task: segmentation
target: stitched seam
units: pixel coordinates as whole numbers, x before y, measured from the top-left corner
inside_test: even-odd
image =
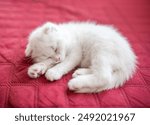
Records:
[[[37,108],[37,98],[38,90],[37,86],[34,86],[34,107]]]
[[[8,108],[6,107],[8,107],[8,102],[10,94],[10,87],[8,86],[6,86],[7,88],[5,99],[5,102],[4,107]]]
[[[120,88],[120,90],[124,98],[126,103],[131,107],[132,107],[128,97],[124,89],[122,88]]]
[[[150,94],[150,88],[148,87],[147,86],[148,85],[149,85],[146,81],[142,74],[140,70],[139,69],[139,73],[142,79],[142,80],[146,86],[147,89],[149,92]]]
[[[102,106],[101,101],[101,100],[98,95],[99,94],[93,94],[93,95],[95,98],[96,102],[99,106],[100,108]]]

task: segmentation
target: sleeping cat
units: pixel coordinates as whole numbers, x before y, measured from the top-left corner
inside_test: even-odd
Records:
[[[68,88],[73,91],[79,93],[91,93],[98,92],[109,89],[114,88],[121,86],[132,76],[135,71],[136,67],[136,57],[126,38],[121,35],[117,30],[110,26],[104,25],[99,25],[94,23],[84,22],[74,22],[59,24],[49,22],[34,30],[30,35],[28,44],[25,53],[27,57],[31,57],[35,63],[29,67],[28,71],[28,75],[32,78],[36,78],[43,74],[45,74],[46,79],[52,81],[57,80],[62,78],[62,76],[66,74],[76,67],[79,67],[73,74],[71,79],[68,84]]]

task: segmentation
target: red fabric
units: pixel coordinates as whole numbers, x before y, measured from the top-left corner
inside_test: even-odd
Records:
[[[150,4],[149,0],[60,0],[0,0],[0,107],[150,107],[150,35]],[[24,52],[27,41],[27,37],[30,32],[36,27],[42,24],[47,21],[61,22],[72,21],[84,21],[87,20],[94,20],[100,23],[108,24],[112,24],[118,28],[129,40],[135,52],[138,57],[139,63],[139,67],[136,73],[132,79],[127,82],[124,86],[119,88],[106,91],[96,94],[76,94],[68,91],[67,87],[67,83],[70,78],[71,80],[71,73],[65,76],[60,80],[53,82],[49,82],[43,77],[36,79],[30,79],[27,75],[27,69],[30,64],[25,60],[24,56]]]

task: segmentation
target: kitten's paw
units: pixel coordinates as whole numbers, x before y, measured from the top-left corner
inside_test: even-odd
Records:
[[[80,68],[78,69],[73,73],[72,77],[74,78],[80,75],[89,74],[91,72],[90,69],[86,68]]]
[[[74,78],[78,76],[82,74],[81,73],[80,70],[76,70],[72,75],[73,79]]]
[[[80,83],[78,79],[74,78],[75,79],[71,79],[68,83],[68,86],[69,90],[74,91],[76,91],[82,88],[82,83]]]
[[[38,63],[40,64],[35,64],[29,67],[28,72],[29,77],[34,78],[38,78],[39,76],[44,74],[46,70],[46,66],[42,63]]]
[[[80,82],[80,80],[76,78],[75,78],[71,80],[70,80],[68,84],[68,86],[69,90],[70,90],[76,93],[96,93],[101,91],[101,89],[96,87],[90,87],[82,84],[82,82]]]
[[[62,74],[58,71],[54,71],[56,70],[49,69],[46,73],[45,75],[46,79],[52,81],[60,79],[62,76]]]

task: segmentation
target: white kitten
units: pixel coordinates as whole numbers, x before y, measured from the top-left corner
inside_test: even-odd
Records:
[[[99,92],[103,90],[114,88],[123,85],[123,83],[131,77],[135,70],[136,66],[136,57],[126,39],[112,27],[104,25],[99,25],[92,23],[86,23],[67,23],[61,24],[47,23],[39,27],[32,32],[29,37],[29,42],[25,52],[27,57],[28,55],[37,63],[30,67],[28,71],[28,75],[32,78],[36,78],[45,73],[46,78],[51,81],[60,79],[64,74],[66,74],[77,66],[81,66],[73,74],[73,78],[69,81],[68,86],[70,90],[80,93],[84,93]]]

